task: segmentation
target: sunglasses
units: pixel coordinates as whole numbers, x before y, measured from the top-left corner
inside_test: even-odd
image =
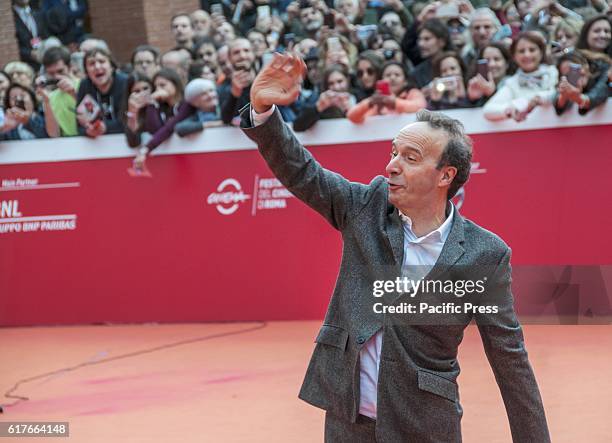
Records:
[[[374,69],[370,68],[368,68],[364,70],[357,70],[356,75],[360,78],[364,76],[364,74],[367,74],[369,76],[373,76],[375,73]]]

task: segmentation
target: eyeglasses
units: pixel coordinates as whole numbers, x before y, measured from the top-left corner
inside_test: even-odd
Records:
[[[358,78],[360,78],[364,76],[366,73],[368,76],[372,76],[376,73],[375,72],[373,68],[368,68],[364,70],[357,70],[356,74]]]

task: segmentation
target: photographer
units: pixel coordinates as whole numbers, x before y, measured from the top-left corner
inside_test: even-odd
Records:
[[[50,110],[53,114],[59,126],[61,136],[74,136],[78,135],[78,131],[76,117],[76,96],[80,81],[70,73],[70,53],[65,46],[49,48],[44,54],[42,60],[45,71],[41,87],[48,91]]]
[[[560,79],[553,102],[557,114],[561,115],[575,103],[578,107],[579,114],[584,115],[592,109],[606,102],[608,95],[608,80],[607,65],[601,64],[589,64],[587,58],[578,51],[574,51],[563,55],[559,60],[557,67]]]
[[[345,68],[341,65],[330,66],[324,73],[322,84],[322,92],[319,96],[314,106],[304,106],[294,122],[293,127],[295,131],[304,131],[312,127],[317,121],[321,119],[344,118],[349,108],[355,105],[356,101],[355,96],[349,92],[350,80],[349,76]]]
[[[219,98],[221,105],[221,113],[222,119],[225,124],[231,124],[233,119],[237,116],[240,109],[248,103],[250,90],[250,86],[255,77],[256,72],[254,67],[255,55],[252,49],[251,43],[246,38],[239,38],[229,44],[229,61],[233,69],[230,78],[227,78],[219,88]]]
[[[466,94],[465,69],[463,62],[459,55],[454,52],[445,52],[436,56],[432,62],[432,68],[434,79],[432,82],[428,108],[432,110],[439,110],[459,108],[465,108],[473,106]]]

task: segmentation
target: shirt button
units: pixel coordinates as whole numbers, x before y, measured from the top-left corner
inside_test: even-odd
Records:
[[[360,344],[361,344],[365,343],[366,339],[365,337],[361,336],[360,335],[357,339],[357,343]]]

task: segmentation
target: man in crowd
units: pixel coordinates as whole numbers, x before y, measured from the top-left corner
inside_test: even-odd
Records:
[[[39,68],[41,55],[38,50],[42,40],[48,36],[42,15],[33,11],[30,6],[30,0],[13,0],[13,13],[17,40],[19,48],[20,59],[28,64],[37,72]]]
[[[194,34],[194,40],[202,39],[211,37],[212,25],[212,20],[209,14],[205,11],[200,9],[193,12],[190,15],[191,22]]]
[[[165,52],[161,58],[161,67],[175,70],[179,75],[184,86],[188,81],[188,73],[190,64],[192,60],[189,50],[188,52],[185,48],[178,48]]]
[[[180,13],[173,16],[171,20],[171,30],[177,47],[184,47],[192,51],[193,46],[194,30],[192,26],[190,15],[184,13]]]
[[[472,43],[471,48],[470,46],[463,57],[467,67],[477,58],[479,50],[491,42],[495,34],[501,26],[499,20],[491,9],[485,7],[476,9],[470,16],[470,23],[469,27]]]
[[[232,68],[232,72],[230,77],[226,79],[219,89],[222,121],[229,125],[238,114],[238,110],[248,103],[249,99],[250,86],[256,74],[254,67],[255,56],[251,44],[248,39],[243,38],[239,38],[228,44],[228,58]]]
[[[159,51],[156,47],[149,45],[141,45],[136,48],[132,54],[131,61],[134,71],[144,75],[151,80],[160,68]]]
[[[59,47],[52,47],[45,52],[42,60],[45,72],[45,87],[51,89],[48,93],[50,106],[61,132],[61,136],[74,136],[78,135],[76,115],[76,97],[79,85],[79,80],[70,73],[70,52],[65,46]]]

